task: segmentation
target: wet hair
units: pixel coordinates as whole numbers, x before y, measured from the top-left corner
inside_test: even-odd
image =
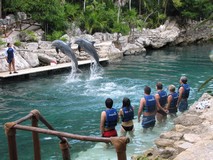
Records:
[[[112,108],[113,104],[113,100],[111,98],[107,98],[105,101],[105,104],[107,108]]]
[[[181,76],[180,81],[185,84],[187,83],[187,77],[185,76]]]
[[[175,92],[175,88],[176,89],[174,85],[169,85],[169,87],[168,87],[170,92]]]
[[[158,90],[159,89],[163,89],[163,84],[161,82],[157,82],[156,86]]]
[[[145,86],[144,91],[145,93],[149,95],[151,92],[151,88],[149,86]]]
[[[130,99],[126,97],[124,98],[123,99],[123,103],[122,107],[130,107],[131,105]]]

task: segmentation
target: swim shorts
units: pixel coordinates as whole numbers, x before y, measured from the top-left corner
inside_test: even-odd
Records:
[[[188,103],[187,99],[182,99],[180,102],[180,103],[178,107],[179,111],[182,112],[186,111],[188,108]]]
[[[148,128],[156,126],[155,125],[156,120],[155,119],[155,115],[150,115],[152,116],[143,116],[142,121],[142,127],[144,128]]]
[[[113,130],[105,131],[103,132],[102,137],[116,137],[117,136],[117,132],[114,128]]]

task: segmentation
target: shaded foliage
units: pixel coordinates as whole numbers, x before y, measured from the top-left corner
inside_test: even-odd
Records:
[[[86,32],[91,34],[95,32],[112,32],[116,31],[125,34],[132,30],[132,28],[145,27],[153,28],[157,27],[161,24],[166,20],[168,16],[180,16],[184,19],[191,19],[195,20],[206,19],[212,19],[211,13],[213,9],[213,5],[211,0],[159,0],[152,1],[148,0],[126,1],[123,5],[118,5],[117,0],[8,0],[3,2],[3,11],[4,15],[11,13],[24,12],[31,16],[34,20],[41,24],[43,28],[47,34],[51,34],[55,31],[56,32],[61,32],[65,33],[67,28],[70,24],[74,23],[79,26],[81,30],[85,30]]]

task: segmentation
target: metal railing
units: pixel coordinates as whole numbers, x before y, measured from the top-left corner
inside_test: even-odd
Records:
[[[40,144],[39,137],[39,133],[40,133],[57,136],[60,140],[60,141],[59,145],[62,152],[62,154],[63,160],[70,160],[70,149],[69,151],[70,146],[68,143],[66,138],[70,138],[85,141],[99,142],[112,143],[114,146],[116,150],[117,154],[117,159],[120,160],[126,160],[126,146],[128,142],[129,144],[129,138],[127,137],[114,137],[106,138],[102,137],[82,136],[80,135],[57,131],[50,125],[40,113],[38,110],[32,110],[29,114],[22,118],[16,121],[12,122],[5,123],[4,127],[5,129],[5,133],[7,137],[8,141],[8,146],[9,156],[10,160],[18,160],[18,156],[16,142],[16,130],[20,130],[31,131],[32,133],[33,144],[34,150],[34,160],[41,160]],[[31,119],[32,123],[32,126],[27,126],[19,124],[29,119]],[[39,119],[48,129],[39,128],[38,123]]]

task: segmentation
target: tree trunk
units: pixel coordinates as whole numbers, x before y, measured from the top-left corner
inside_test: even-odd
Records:
[[[86,0],[84,0],[84,1],[83,7],[84,5],[83,10],[85,13],[86,4]]]
[[[0,18],[2,18],[2,0],[0,0]]]
[[[141,0],[139,0],[139,15],[141,15]]]
[[[129,0],[129,10],[131,10],[131,0]]]

